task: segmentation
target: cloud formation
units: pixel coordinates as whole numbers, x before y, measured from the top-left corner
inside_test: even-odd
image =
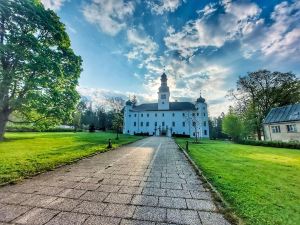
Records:
[[[67,0],[41,0],[41,1],[45,8],[50,9],[56,11],[60,10],[60,9]]]
[[[122,30],[126,28],[127,24],[126,20],[133,15],[135,9],[133,1],[115,0],[92,0],[92,3],[86,3],[83,8],[83,14],[87,21],[98,26],[103,32],[109,35],[114,36]]]
[[[151,10],[151,12],[155,14],[160,15],[164,14],[166,12],[173,12],[181,5],[183,1],[181,0],[159,0],[157,1],[153,0],[149,0],[146,2],[148,6]]]
[[[229,1],[227,2],[222,2],[218,4],[210,4],[205,6],[203,10],[198,11],[199,15],[197,19],[188,21],[180,31],[176,32],[175,31],[171,32],[164,38],[165,44],[170,50],[179,52],[180,55],[185,58],[190,57],[201,48],[210,47],[215,47],[219,48],[223,46],[226,41],[241,39],[250,34],[255,28],[264,21],[258,18],[262,10],[254,3],[233,2]],[[218,13],[219,7],[225,12],[221,13]]]

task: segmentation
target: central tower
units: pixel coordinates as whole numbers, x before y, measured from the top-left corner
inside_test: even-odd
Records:
[[[164,72],[161,76],[161,86],[159,87],[158,98],[158,110],[169,110],[169,100],[170,94],[169,87],[167,85],[167,76]]]

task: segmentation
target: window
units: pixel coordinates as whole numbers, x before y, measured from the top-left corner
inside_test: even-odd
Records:
[[[185,132],[183,132],[183,135],[185,135]]]
[[[272,132],[273,133],[280,133],[281,131],[280,130],[280,126],[271,126]]]
[[[155,113],[155,117],[157,117],[157,113]]]
[[[162,126],[165,126],[165,122],[162,122]]]
[[[143,117],[143,114],[141,114],[141,117]]]
[[[164,113],[162,113],[162,117],[164,117]]]
[[[204,135],[207,135],[207,130],[204,130]]]
[[[203,107],[203,110],[205,110],[205,107]]]
[[[166,94],[161,94],[161,99],[166,99]]]
[[[182,126],[185,127],[185,122],[182,122]]]
[[[195,121],[191,124],[195,127],[196,126],[196,122]]]
[[[143,122],[141,122],[141,126],[143,126]]]
[[[128,116],[131,117],[131,115]]]
[[[136,126],[136,122],[134,122],[134,126]]]
[[[195,136],[195,132],[193,132],[193,136]]]
[[[291,124],[287,125],[287,132],[297,132],[296,128],[296,124]]]
[[[134,117],[136,117],[136,114],[134,114]]]
[[[182,113],[182,116],[185,116],[185,113]]]
[[[203,113],[204,117],[206,116],[205,112],[204,115]]]
[[[161,103],[164,104],[164,101]]]
[[[197,116],[199,116],[199,113],[197,113]]]
[[[149,126],[149,122],[146,122],[146,126],[148,127]]]
[[[195,116],[195,113],[192,113],[192,116]]]
[[[206,121],[205,122],[204,120],[203,125],[206,126]]]
[[[147,117],[149,117],[149,114],[147,114]]]
[[[175,114],[175,113],[173,113],[172,115],[174,118]]]
[[[172,122],[172,126],[175,127],[175,122]]]
[[[155,128],[157,126],[157,122],[155,122]]]

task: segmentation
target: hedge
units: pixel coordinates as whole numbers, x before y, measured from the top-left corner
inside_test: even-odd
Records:
[[[282,148],[299,149],[300,149],[300,142],[296,141],[285,142],[277,141],[267,141],[249,140],[240,140],[236,143],[247,145],[264,146],[271,147]]]

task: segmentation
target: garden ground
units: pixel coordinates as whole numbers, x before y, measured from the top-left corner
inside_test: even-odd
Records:
[[[190,142],[189,150],[189,154],[207,178],[216,188],[230,205],[236,214],[248,224],[254,225],[271,224],[294,225],[299,224],[300,218],[300,151],[296,150],[267,147],[253,146],[236,144],[224,141],[211,141],[205,140],[198,144],[194,144]],[[184,147],[187,139],[176,139],[177,143]]]
[[[6,136],[7,140],[0,143],[0,184],[13,181],[44,171],[51,170],[59,165],[69,163],[75,160],[92,154],[98,152],[107,151],[108,139],[112,139],[113,147],[115,147],[135,141],[142,138],[134,136],[120,135],[120,140],[115,140],[116,134],[103,132],[95,133],[91,133],[81,132],[77,133],[65,132],[59,133],[7,133]]]

